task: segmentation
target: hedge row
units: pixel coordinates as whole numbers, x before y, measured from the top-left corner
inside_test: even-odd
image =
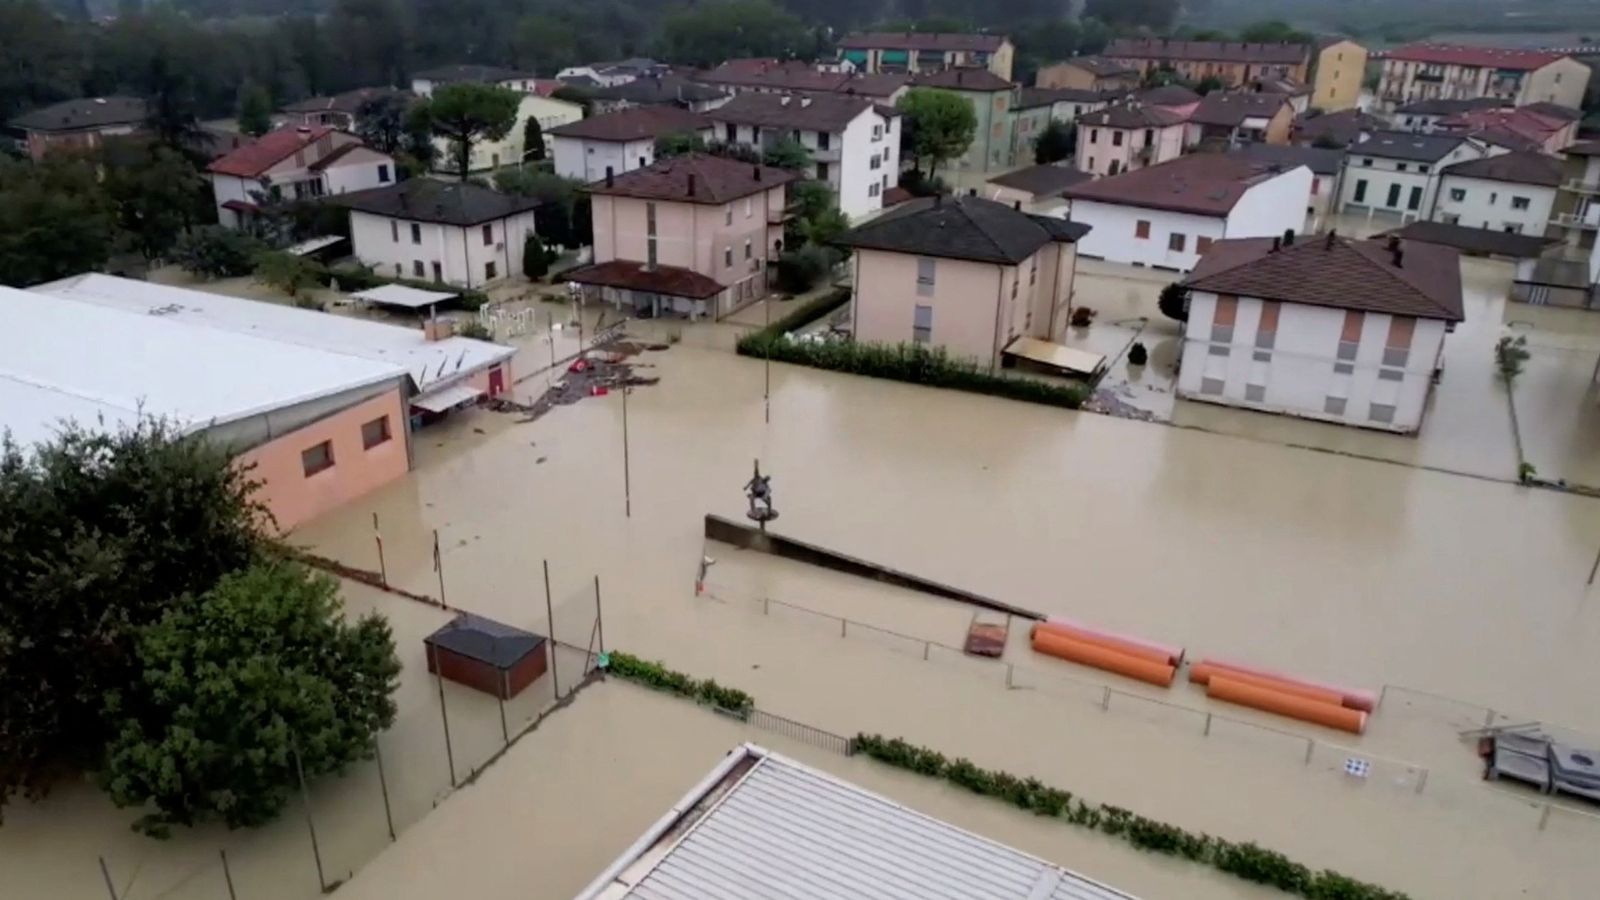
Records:
[[[667,668],[663,663],[650,661],[622,652],[613,652],[608,655],[607,673],[656,689],[679,695],[713,707],[746,716],[754,705],[753,697],[740,690],[720,685],[711,679],[698,680],[684,673]]]
[[[1091,395],[1088,386],[1058,384],[988,373],[971,361],[950,357],[943,347],[930,349],[921,345],[862,343],[847,340],[797,341],[787,335],[844,305],[851,298],[850,288],[841,288],[810,301],[767,327],[746,335],[737,343],[737,352],[744,355],[853,374],[900,381],[934,387],[948,388],[1073,409],[1079,408]]]
[[[1033,778],[1020,778],[1002,771],[982,769],[966,759],[948,759],[938,752],[895,738],[861,734],[854,739],[855,751],[897,768],[943,779],[981,795],[1005,800],[1018,808],[1119,837],[1138,848],[1203,863],[1246,880],[1266,885],[1312,900],[1410,900],[1406,895],[1326,870],[1316,872],[1282,854],[1251,843],[1236,843],[1202,833],[1198,834],[1106,804],[1092,805],[1066,791],[1048,786]]]

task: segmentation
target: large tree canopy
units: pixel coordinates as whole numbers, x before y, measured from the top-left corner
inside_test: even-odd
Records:
[[[113,209],[97,176],[96,169],[88,160],[54,157],[39,165],[0,158],[0,284],[26,286],[73,275],[101,266],[110,255],[114,230]]]
[[[496,86],[472,83],[448,84],[436,89],[431,97],[415,106],[412,113],[413,121],[426,124],[433,133],[448,142],[455,172],[464,181],[470,171],[472,146],[481,141],[497,141],[503,139],[515,125],[521,97],[517,92]]]
[[[976,134],[976,115],[970,103],[960,95],[935,89],[914,88],[901,98],[897,105],[905,117],[904,127],[909,151],[918,164],[926,161],[930,178],[940,164],[959,157],[966,152]]]

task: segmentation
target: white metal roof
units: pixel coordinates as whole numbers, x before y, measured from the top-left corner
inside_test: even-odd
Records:
[[[0,287],[0,417],[0,429],[10,429],[13,439],[24,446],[52,438],[68,418],[88,427],[130,425],[142,415],[170,418],[183,430],[193,430],[404,376],[404,369],[394,363],[340,354],[252,335],[217,331],[178,318],[75,302],[68,298]]]
[[[35,287],[32,291],[143,314],[153,314],[184,323],[398,365],[407,371],[420,392],[443,385],[512,357],[515,348],[460,336],[429,342],[420,330],[267,302],[237,298],[173,286],[91,273]]]
[[[485,392],[468,384],[455,384],[430,393],[414,397],[411,402],[412,406],[436,413],[443,412],[482,396]]]
[[[763,898],[805,900],[1133,900],[1127,895],[1030,855],[914,811],[881,796],[748,743],[728,757],[658,825],[579,896],[580,900],[759,900]]]
[[[453,293],[429,291],[398,284],[385,284],[374,288],[354,293],[351,296],[368,302],[411,309],[417,309],[448,301],[459,295]]]

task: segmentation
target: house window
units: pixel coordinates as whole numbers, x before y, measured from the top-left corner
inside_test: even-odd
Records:
[[[493,243],[493,231],[492,224],[487,224],[482,227],[482,241],[484,246],[491,246]]]
[[[1345,315],[1337,351],[1336,359],[1348,361],[1356,359],[1364,319],[1364,315],[1361,311],[1348,310]]]
[[[436,282],[443,282],[442,269],[442,264],[438,261],[432,261],[431,264],[432,276],[432,280]]]
[[[725,246],[724,259],[725,267],[730,268],[733,266],[734,262],[733,250],[731,245]]]
[[[1425,164],[1418,164],[1418,171],[1425,174],[1430,171],[1430,166]]]
[[[1220,379],[1205,377],[1201,378],[1200,391],[1202,394],[1215,395],[1221,395],[1224,388],[1224,381]]]
[[[831,134],[820,130],[817,134],[817,150],[829,150]],[[875,126],[874,131],[876,136],[881,136],[881,126]]]
[[[1361,162],[1361,166],[1366,167],[1371,167],[1374,161],[1370,158],[1363,158]]]
[[[1423,193],[1423,188],[1419,186],[1414,186],[1411,190],[1408,201],[1407,208],[1413,211],[1419,210],[1421,204]]]
[[[1186,248],[1186,235],[1175,232],[1169,235],[1169,251],[1176,252],[1183,252]]]
[[[1369,409],[1369,420],[1380,423],[1392,423],[1394,418],[1395,410],[1395,406],[1391,404],[1386,404],[1372,403]]]
[[[383,416],[363,424],[361,431],[364,449],[371,449],[390,440],[391,436],[388,416]]]
[[[1405,316],[1392,316],[1385,345],[1383,360],[1383,366],[1405,367],[1409,359],[1409,350],[1413,339],[1416,322],[1415,317]]]
[[[381,184],[391,182],[391,177],[390,168],[388,164],[378,164],[378,180]]]
[[[1504,233],[1513,234],[1522,234],[1522,226],[1520,223],[1510,222],[1506,222],[1502,230]]]
[[[657,231],[657,227],[656,204],[652,202],[647,202],[646,207],[646,215],[647,235],[652,236],[656,235]]]
[[[419,279],[425,277],[425,268],[424,263],[420,260],[413,260],[413,276]]]
[[[1219,344],[1230,344],[1233,339],[1236,321],[1238,301],[1236,297],[1223,295],[1217,298],[1211,329],[1211,342]]]
[[[1400,200],[1402,188],[1400,184],[1391,184],[1388,191],[1387,200],[1385,205],[1391,208],[1396,208]]]
[[[876,153],[869,158],[869,169],[874,170],[878,170],[881,166],[881,162],[880,158]]]
[[[419,223],[411,223],[410,227],[411,241],[415,245],[420,245],[422,241],[422,231]]]
[[[725,217],[725,226],[731,226],[733,223],[733,207],[731,202],[726,204],[724,209]]]
[[[822,181],[828,181],[830,173],[830,165],[826,162],[816,162],[817,180]]]
[[[914,306],[913,343],[925,344],[930,342],[933,323],[933,309],[931,305],[919,305]]]
[[[495,261],[488,261],[485,265],[485,276],[486,280],[494,280],[497,276],[497,267]]]
[[[869,185],[868,194],[869,197],[876,197],[880,195],[880,185],[876,182]]]
[[[1149,147],[1153,145],[1154,141],[1153,135],[1154,133],[1152,129],[1146,129],[1144,132],[1144,146]]]
[[[1495,204],[1498,200],[1498,196],[1497,192],[1491,192],[1489,201],[1491,205]]]
[[[1398,163],[1396,167],[1396,171],[1400,172],[1404,172],[1408,171],[1408,165],[1405,163]]]
[[[1265,385],[1247,384],[1245,390],[1245,400],[1248,402],[1260,403],[1264,402],[1265,396]]]
[[[1379,372],[1378,378],[1381,380],[1399,382],[1403,381],[1404,377],[1404,372],[1397,369],[1384,369]]]
[[[1146,220],[1136,220],[1135,235],[1137,239],[1148,239],[1150,235],[1151,227],[1150,221]]]
[[[1036,253],[1030,260],[1030,277],[1029,282],[1031,286],[1036,284],[1038,268],[1038,256]]]
[[[916,292],[918,296],[933,296],[935,292],[936,278],[936,259],[923,257],[917,260],[917,271]]]
[[[744,214],[747,219],[753,216],[753,198],[747,197],[745,200],[745,209]]]
[[[399,239],[398,234],[398,223],[391,219],[391,235],[392,241],[397,243]]]
[[[1455,202],[1463,202],[1466,198],[1466,190],[1459,188],[1452,188],[1450,191],[1450,199]]]
[[[884,130],[882,125],[874,125],[872,132],[872,140],[877,141],[883,139]]]
[[[332,445],[330,441],[324,441],[302,452],[302,464],[305,477],[310,477],[334,466],[334,458]]]
[[[657,239],[652,235],[647,238],[647,268],[654,269],[657,264]]]
[[[737,143],[737,125],[732,123],[725,124],[725,141],[728,143]]]
[[[1324,409],[1325,414],[1340,416],[1345,414],[1347,399],[1343,397],[1328,396],[1325,398]]]
[[[1530,198],[1526,197],[1513,196],[1511,205],[1513,210],[1529,210],[1531,203]]]
[[[1089,143],[1094,144],[1098,142],[1099,129],[1089,129]]]
[[[1334,364],[1333,371],[1335,375],[1352,375],[1354,371],[1354,367],[1352,363],[1344,362],[1339,362]]]
[[[747,238],[744,243],[744,259],[748,260],[752,258],[753,254],[753,247],[751,239]]]
[[[1278,327],[1281,305],[1278,301],[1263,301],[1256,337],[1255,347],[1265,349],[1272,349],[1275,345],[1275,338]]]
[[[1112,139],[1112,146],[1119,147],[1123,145],[1123,132],[1119,130],[1117,131],[1113,131],[1111,135]]]
[[[1368,184],[1367,179],[1359,179],[1356,183],[1353,198],[1353,202],[1358,203],[1364,203]]]

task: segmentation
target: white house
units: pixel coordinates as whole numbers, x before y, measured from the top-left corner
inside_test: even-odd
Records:
[[[1064,194],[1071,203],[1072,220],[1093,228],[1077,245],[1081,256],[1178,271],[1190,271],[1214,242],[1229,238],[1278,236],[1303,229],[1314,176],[1309,168],[1254,160],[1238,154],[1195,154],[1165,163],[1070,187]]]
[[[256,217],[262,204],[271,200],[300,200],[359,191],[391,183],[397,178],[393,158],[365,146],[358,137],[329,128],[284,128],[269,133],[213,161],[207,168],[221,224],[231,228],[245,227]]]
[[[648,166],[655,161],[655,145],[658,138],[676,134],[692,135],[710,141],[714,124],[705,116],[673,106],[634,106],[617,111],[587,118],[552,129],[547,135],[552,144],[555,172],[561,176],[591,183],[604,178],[608,171],[616,175]]]
[[[515,122],[505,136],[498,140],[478,141],[472,145],[468,172],[490,172],[503,166],[518,165],[523,161],[525,150],[524,139],[529,119],[537,119],[542,129],[546,155],[550,154],[553,148],[549,133],[552,129],[583,119],[583,108],[578,104],[527,93],[520,100]],[[444,138],[435,138],[436,156],[433,166],[435,171],[456,173],[456,164],[454,143]]]
[[[1098,175],[1113,175],[1173,160],[1182,155],[1185,146],[1186,120],[1184,116],[1163,107],[1129,101],[1078,116],[1077,123],[1076,163],[1081,170]]]
[[[1556,158],[1533,152],[1515,152],[1448,165],[1443,169],[1433,219],[1442,222],[1519,234],[1542,236],[1551,219],[1558,189],[1563,179],[1562,162]]]
[[[338,197],[335,202],[349,209],[353,255],[382,275],[476,288],[522,272],[524,240],[536,231],[534,211],[539,201],[528,197],[505,194],[467,182],[450,182],[416,177],[403,183]]]
[[[1399,214],[1406,219],[1426,218],[1433,207],[1442,169],[1453,164],[1481,158],[1504,151],[1468,137],[1452,134],[1421,134],[1387,131],[1373,133],[1368,139],[1351,146],[1347,151],[1339,210],[1372,210]]]
[[[1392,239],[1351,240],[1329,233],[1282,246],[1279,239],[1228,240],[1214,245],[1183,284],[1190,291],[1177,393],[1184,398],[1403,433],[1418,431],[1439,365],[1446,332],[1463,317],[1459,255],[1450,247]]]
[[[854,221],[879,213],[883,206],[883,193],[899,183],[900,115],[895,109],[861,98],[836,95],[786,95],[763,93],[744,93],[706,114],[715,124],[715,139],[763,149],[788,137],[799,141],[813,156],[806,176],[826,183],[834,190],[839,208]]]
[[[1303,233],[1322,231],[1338,200],[1344,152],[1340,149],[1307,146],[1260,143],[1248,143],[1239,148],[1236,153],[1251,159],[1288,168],[1303,165],[1311,170],[1313,177]]]
[[[436,88],[447,84],[460,83],[477,83],[494,85],[527,93],[535,92],[537,79],[534,73],[485,65],[464,64],[437,67],[418,72],[413,76],[411,91],[419,97],[429,97]]]

